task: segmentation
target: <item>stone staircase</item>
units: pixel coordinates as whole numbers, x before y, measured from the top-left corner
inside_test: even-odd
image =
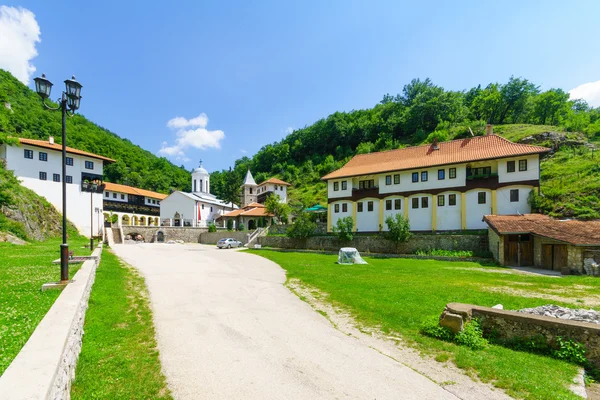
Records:
[[[114,227],[107,230],[107,235],[109,235],[109,245],[111,246],[114,244],[122,244],[123,242],[122,232],[120,228],[118,227]],[[112,245],[110,242],[110,236],[112,236],[113,240],[113,241]]]
[[[258,228],[253,232],[249,235],[248,240],[246,247],[251,248],[254,244],[257,241],[258,237],[265,236],[268,234],[269,229],[268,227],[266,228]]]

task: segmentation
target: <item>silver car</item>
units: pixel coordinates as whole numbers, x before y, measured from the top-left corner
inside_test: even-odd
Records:
[[[232,238],[222,238],[224,239],[220,239],[217,243],[217,247],[220,249],[224,248],[241,247],[243,244],[239,241]]]

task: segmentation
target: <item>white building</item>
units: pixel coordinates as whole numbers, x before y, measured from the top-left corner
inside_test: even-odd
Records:
[[[332,230],[338,219],[350,216],[354,221],[355,230],[362,232],[375,232],[388,230],[384,219],[399,213],[410,220],[411,231],[444,231],[488,228],[482,220],[484,215],[526,214],[531,212],[528,200],[529,192],[539,189],[540,169],[540,154],[546,153],[549,149],[537,146],[513,143],[499,136],[491,134],[483,136],[355,156],[343,167],[323,177],[328,187],[328,232]]]
[[[278,195],[281,203],[287,203],[287,188],[290,184],[277,178],[271,178],[257,185],[249,169],[243,183],[241,186],[241,206],[244,207],[252,203],[257,203],[264,204],[268,196],[272,194]]]
[[[102,182],[104,165],[116,161],[109,158],[72,148],[67,146],[67,169],[66,173],[67,193],[67,218],[76,226],[80,233],[88,237],[93,233],[94,237],[101,232],[102,220],[94,209],[103,207]],[[6,160],[7,169],[12,170],[24,186],[44,197],[62,213],[62,145],[54,143],[54,138],[50,137],[48,141],[28,139],[19,139],[20,146],[13,146],[5,144],[0,144],[0,158]]]
[[[104,219],[111,220],[111,215],[117,215],[117,221],[113,224],[120,226],[124,225],[143,226],[159,226],[160,207],[161,201],[165,199],[168,195],[130,186],[106,182],[104,190],[103,205]]]
[[[160,217],[162,226],[176,226],[207,227],[209,223],[213,223],[221,216],[237,208],[234,204],[221,201],[214,195],[210,193],[210,176],[207,170],[201,165],[192,172],[192,193],[188,193],[180,191],[174,192],[160,202]]]

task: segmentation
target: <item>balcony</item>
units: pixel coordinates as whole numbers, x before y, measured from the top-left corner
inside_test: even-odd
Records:
[[[484,189],[494,189],[498,188],[499,182],[499,178],[497,173],[492,173],[488,174],[484,174],[467,176],[466,181],[466,186],[467,190],[475,189],[479,188]]]
[[[141,214],[153,216],[160,216],[160,207],[153,207],[132,203],[128,203],[108,200],[104,198],[103,203],[103,209],[106,211],[120,212],[127,213]]]
[[[87,182],[83,181],[81,185],[81,191],[83,192],[96,193],[103,193],[105,186],[104,184],[96,182]]]
[[[353,188],[352,191],[352,200],[356,201],[357,200],[364,198],[371,197],[378,198],[379,196],[379,187],[377,186],[372,186],[374,187],[364,188]]]

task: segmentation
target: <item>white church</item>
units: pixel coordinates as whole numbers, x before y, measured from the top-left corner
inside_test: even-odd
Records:
[[[160,212],[161,226],[206,227],[211,223],[217,223],[217,219],[223,215],[239,207],[231,203],[226,203],[210,193],[210,175],[207,170],[202,167],[201,161],[199,167],[193,170],[192,175],[192,192],[190,193],[179,191],[175,191],[160,202]]]

